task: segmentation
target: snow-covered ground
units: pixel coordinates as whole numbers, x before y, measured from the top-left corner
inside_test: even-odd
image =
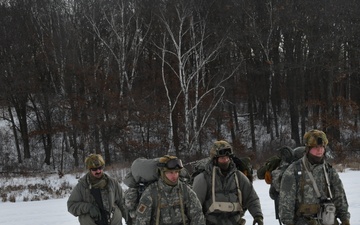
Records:
[[[0,224],[7,225],[79,225],[77,218],[68,213],[66,205],[67,197],[60,199],[52,199],[40,201],[32,201],[28,202],[18,201],[16,203],[6,202],[0,202]],[[355,171],[347,170],[340,175],[344,185],[350,207],[351,219],[351,225],[360,225],[360,178],[360,171]],[[273,201],[269,198],[268,191],[269,186],[262,180],[254,180],[254,186],[260,198],[261,203],[264,215],[264,223],[267,225],[275,225],[279,224],[275,218],[274,205]],[[252,217],[246,212],[245,219],[247,220],[247,224],[252,224]],[[70,177],[65,178],[71,183],[75,182],[77,179]],[[19,182],[23,182],[20,179]]]

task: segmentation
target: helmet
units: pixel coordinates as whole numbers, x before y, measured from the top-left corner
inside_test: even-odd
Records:
[[[318,146],[321,146],[326,147],[328,143],[328,140],[325,133],[324,132],[319,130],[314,129],[305,133],[303,139],[305,146],[310,148]]]
[[[212,158],[212,159],[216,157],[225,156],[233,156],[233,152],[232,147],[227,141],[221,140],[214,142],[214,143],[210,151],[210,158]]]
[[[101,167],[105,165],[105,161],[104,160],[100,154],[92,154],[88,156],[85,160],[85,164],[88,170],[89,169]]]

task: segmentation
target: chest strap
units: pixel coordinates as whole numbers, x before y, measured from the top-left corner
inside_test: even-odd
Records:
[[[212,172],[212,203],[209,208],[208,211],[208,213],[217,212],[240,212],[241,215],[243,215],[242,200],[242,194],[239,185],[238,177],[237,176],[235,172],[234,174],[237,188],[238,196],[238,202],[216,202],[215,195],[215,177],[216,169],[217,168],[213,167]]]

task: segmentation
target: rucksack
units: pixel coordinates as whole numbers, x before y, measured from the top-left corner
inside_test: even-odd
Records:
[[[282,176],[285,171],[289,165],[298,160],[303,156],[305,151],[305,147],[303,146],[292,149],[286,146],[284,146],[276,150],[278,154],[267,159],[264,165],[260,167],[257,171],[257,175],[258,179],[264,179],[267,184],[270,184],[270,188],[269,193],[270,198],[274,200],[275,206],[275,211],[276,219],[279,219],[278,208],[279,195]]]
[[[253,180],[253,167],[251,163],[251,159],[248,157],[241,157],[233,156],[233,160],[238,170],[242,172],[249,180],[252,184]]]
[[[127,173],[123,181],[124,184],[128,186],[128,188],[124,193],[124,204],[127,211],[127,219],[126,224],[130,225],[135,223],[136,211],[138,204],[142,194],[149,185],[154,182],[158,180],[160,175],[158,170],[158,166],[159,158],[148,159],[140,157],[134,160],[130,168],[130,172]],[[180,171],[179,179],[186,183],[190,180],[190,176],[187,170],[184,168]]]
[[[232,159],[235,164],[237,169],[243,173],[249,180],[252,184],[253,180],[253,167],[251,163],[251,159],[248,157],[242,157],[232,156]],[[206,164],[210,162],[211,158],[208,157],[191,163],[191,178],[189,183],[192,184],[193,180],[196,176],[204,171],[205,171],[206,165]]]

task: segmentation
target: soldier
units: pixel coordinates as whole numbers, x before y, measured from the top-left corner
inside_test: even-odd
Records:
[[[248,209],[250,213],[254,218],[253,224],[263,225],[263,216],[259,199],[251,183],[243,173],[236,169],[235,165],[232,159],[233,154],[232,147],[228,142],[221,140],[214,143],[210,151],[210,160],[206,166],[205,171],[196,176],[193,183],[193,189],[196,193],[202,205],[203,212],[204,212],[207,225],[244,225],[246,221],[242,218],[244,214],[244,210]]]
[[[204,216],[202,212],[201,205],[194,191],[186,184],[179,180],[179,175],[180,171],[183,167],[182,161],[174,156],[165,155],[159,159],[158,168],[161,177],[155,182],[148,186],[141,196],[136,212],[136,225],[164,225],[168,224],[175,225],[205,225]]]
[[[88,172],[81,178],[79,180],[77,184],[74,188],[67,202],[68,211],[75,216],[77,216],[81,225],[122,225],[122,219],[125,214],[125,210],[123,204],[123,191],[119,183],[114,179],[105,174],[104,171],[105,162],[101,155],[97,154],[90,154],[85,160],[85,164],[88,170]]]
[[[350,225],[350,214],[348,210],[348,204],[343,185],[336,170],[329,165],[325,160],[325,149],[328,143],[325,133],[319,130],[311,130],[304,135],[303,139],[305,146],[305,155],[300,159],[289,166],[284,173],[282,179],[280,188],[279,209],[280,218],[283,223],[287,225],[338,225],[337,217],[340,219],[342,225]]]

